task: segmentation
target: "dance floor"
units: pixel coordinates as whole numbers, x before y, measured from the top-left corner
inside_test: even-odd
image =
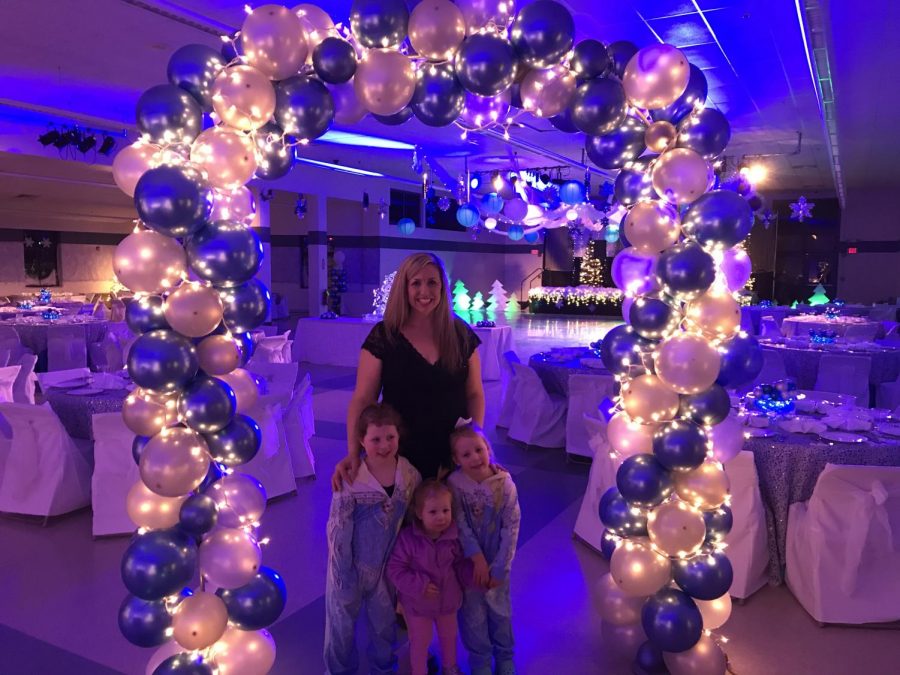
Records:
[[[0,674],[79,675],[140,674],[151,651],[131,646],[117,633],[116,614],[125,590],[119,577],[119,563],[127,538],[92,540],[87,510],[43,524],[9,517],[0,517]],[[572,529],[587,479],[588,467],[567,462],[561,450],[525,449],[507,441],[504,432],[493,429],[500,382],[487,384],[488,428],[498,460],[516,476],[523,516],[519,546],[512,573],[512,597],[519,672],[530,675],[630,673],[630,665],[617,659],[600,638],[600,619],[592,603],[592,585],[608,568],[599,555],[572,539]],[[326,554],[325,526],[330,500],[329,476],[335,463],[345,452],[345,413],[356,375],[352,368],[300,364],[312,375],[317,434],[312,440],[319,478],[298,481],[298,493],[270,503],[261,531],[272,539],[264,551],[264,563],[282,572],[289,589],[288,607],[272,630],[279,650],[274,674],[321,674]],[[839,675],[895,672],[900,658],[900,640],[896,631],[816,626],[784,586],[764,588],[735,610],[724,630],[733,671],[741,675]],[[583,345],[600,337],[614,323],[593,320],[527,316],[513,321],[517,351],[524,361],[530,354],[550,347]]]

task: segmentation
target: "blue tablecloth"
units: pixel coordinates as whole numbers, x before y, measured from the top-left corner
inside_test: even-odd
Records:
[[[586,347],[550,351],[537,353],[530,357],[529,364],[538,374],[548,392],[568,397],[568,378],[574,374],[610,374],[602,365],[597,351]]]
[[[780,353],[784,361],[787,375],[795,380],[799,389],[813,389],[818,375],[819,363],[823,353],[835,353],[869,357],[872,362],[869,379],[870,385],[875,386],[882,383],[896,381],[900,375],[900,348],[894,348],[883,345],[867,349],[860,346],[835,344],[812,347],[808,342],[806,346],[793,346],[785,344],[761,343],[763,348]]]
[[[91,416],[102,413],[117,412],[122,410],[124,400],[129,392],[125,389],[105,390],[101,393],[85,396],[74,395],[63,389],[50,389],[44,396],[63,424],[70,436],[77,438],[93,440]]]

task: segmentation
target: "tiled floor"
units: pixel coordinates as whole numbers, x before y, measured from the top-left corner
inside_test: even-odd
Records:
[[[151,651],[131,646],[118,633],[115,614],[125,592],[119,577],[119,563],[127,538],[91,540],[89,511],[84,511],[51,521],[47,526],[28,520],[0,517],[0,675],[102,675],[115,672],[141,674]],[[607,568],[601,557],[572,539],[572,528],[586,482],[587,467],[567,463],[561,451],[526,449],[512,444],[492,428],[496,411],[489,406],[488,423],[498,460],[510,469],[518,484],[523,515],[520,541],[512,576],[514,619],[520,672],[532,675],[630,673],[630,667],[602,640],[599,618],[592,603],[592,587]],[[324,627],[325,524],[330,498],[327,476],[345,451],[345,411],[354,380],[353,369],[302,364],[313,376],[317,434],[313,441],[319,478],[299,481],[297,494],[271,502],[263,521],[263,533],[271,537],[263,562],[283,573],[290,591],[287,609],[272,631],[279,646],[275,674],[323,673],[321,657]],[[807,616],[784,587],[767,587],[735,610],[725,629],[733,672],[742,675],[877,675],[900,672],[900,636],[896,631],[830,627],[821,629]],[[516,323],[517,350],[523,358],[546,347],[585,344],[612,324],[593,321],[567,325],[564,320],[528,317]],[[488,402],[497,400],[498,383],[487,384]]]

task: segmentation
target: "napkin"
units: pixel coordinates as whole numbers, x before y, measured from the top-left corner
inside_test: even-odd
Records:
[[[125,389],[127,384],[121,377],[113,373],[98,373],[92,373],[91,383],[93,387],[108,390],[118,390]]]
[[[822,421],[829,427],[833,429],[852,431],[865,431],[871,429],[872,425],[871,419],[865,416],[842,410],[835,410]]]
[[[826,430],[826,425],[824,422],[810,418],[802,417],[797,417],[781,421],[780,425],[782,429],[792,433],[820,433]]]
[[[804,398],[797,398],[795,401],[795,407],[798,412],[812,412],[816,411],[818,404],[822,402],[820,401],[806,397]]]

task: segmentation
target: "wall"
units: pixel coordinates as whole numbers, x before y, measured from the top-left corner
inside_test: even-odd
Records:
[[[900,295],[900,218],[897,214],[897,189],[857,189],[848,190],[841,226],[842,248],[840,258],[839,295],[848,302],[874,302],[895,299]],[[859,251],[855,254],[848,254],[847,249],[854,247]]]

